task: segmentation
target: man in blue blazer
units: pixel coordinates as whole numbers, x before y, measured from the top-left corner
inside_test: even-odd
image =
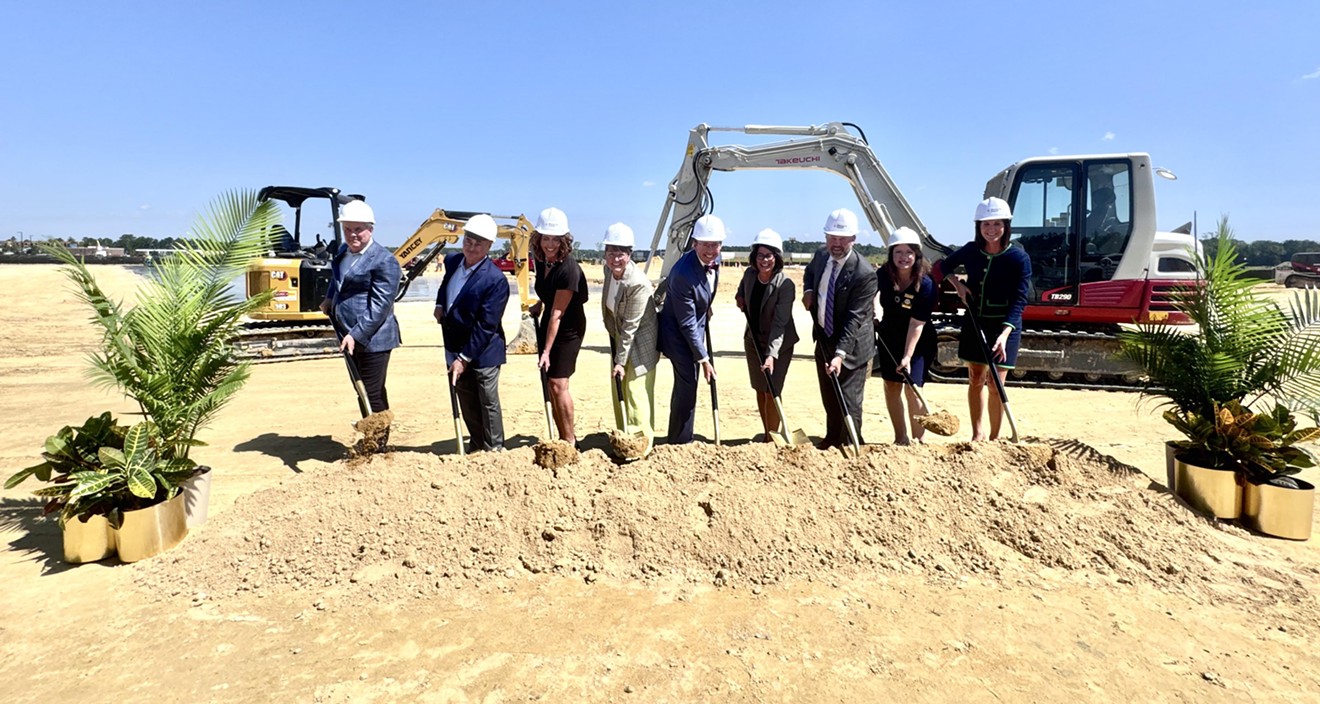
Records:
[[[716,378],[710,352],[705,345],[710,313],[710,306],[718,284],[719,266],[718,260],[725,234],[724,224],[716,215],[705,215],[697,220],[692,231],[693,248],[681,256],[669,272],[663,304],[658,316],[659,350],[673,363],[674,385],[671,397],[667,440],[673,445],[692,442],[697,391],[697,371],[699,367],[708,384]]]
[[[333,318],[342,334],[340,348],[352,357],[362,381],[373,413],[379,413],[390,409],[385,384],[391,350],[401,344],[400,330],[393,306],[401,279],[401,269],[394,255],[382,245],[373,243],[374,215],[371,207],[362,200],[353,200],[343,206],[339,218],[346,243],[332,260],[332,278],[325,298],[320,305],[322,312]],[[389,432],[387,427],[381,434],[380,446],[384,447]]]
[[[506,362],[506,338],[501,320],[509,298],[509,285],[504,275],[487,255],[497,235],[496,222],[488,215],[478,213],[465,223],[462,252],[449,255],[444,259],[445,275],[438,292],[434,315],[441,327],[451,383],[455,386],[461,411],[474,451],[499,451],[504,449],[504,434],[498,385],[501,366]]]

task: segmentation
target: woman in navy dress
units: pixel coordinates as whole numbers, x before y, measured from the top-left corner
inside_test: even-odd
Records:
[[[1020,344],[1023,312],[1027,303],[1031,273],[1030,259],[1021,247],[1011,244],[1011,210],[1003,199],[991,197],[977,205],[975,220],[975,239],[935,265],[933,275],[936,282],[953,273],[958,266],[964,266],[967,274],[966,282],[950,277],[967,310],[959,340],[959,357],[968,365],[970,383],[968,396],[973,442],[998,439],[1002,422],[1003,404],[997,393],[990,393],[990,371],[981,340],[970,318],[974,314],[997,368],[1001,382],[1005,381],[1008,370],[1014,368]],[[989,399],[989,431],[987,436],[984,413]]]

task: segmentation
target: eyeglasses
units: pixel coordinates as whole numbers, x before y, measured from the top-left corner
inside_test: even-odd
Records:
[[[608,248],[605,252],[605,256],[610,257],[625,257],[629,255],[629,252],[622,250],[608,250]]]
[[[776,255],[772,252],[768,251],[761,251],[755,256],[759,259],[774,259]]]

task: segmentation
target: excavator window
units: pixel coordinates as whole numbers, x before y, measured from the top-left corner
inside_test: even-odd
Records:
[[[1109,280],[1120,263],[1132,231],[1130,170],[1127,162],[1087,163],[1086,216],[1083,237],[1083,282]]]
[[[1014,199],[1014,216],[1012,225],[1015,238],[1032,260],[1030,303],[1064,304],[1075,303],[1077,233],[1072,218],[1074,197],[1073,186],[1076,181],[1072,165],[1047,164],[1027,167],[1021,173]]]

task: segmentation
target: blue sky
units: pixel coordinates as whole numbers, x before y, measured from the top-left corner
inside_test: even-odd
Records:
[[[378,214],[377,238],[399,244],[435,208],[533,214],[551,204],[566,210],[578,238],[595,243],[611,222],[624,221],[649,240],[693,125],[858,123],[890,174],[932,232],[944,243],[962,242],[987,179],[1012,162],[1035,155],[1143,151],[1180,178],[1157,183],[1160,228],[1172,229],[1198,214],[1202,231],[1227,212],[1244,239],[1320,238],[1320,7],[1314,2],[1145,1],[973,3],[710,2],[696,3],[447,2],[6,3],[8,76],[0,116],[0,236],[169,236],[184,233],[196,212],[224,189],[270,185],[331,185],[366,194]],[[763,227],[814,240],[830,209],[858,206],[845,181],[828,173],[794,172],[716,174],[711,187],[734,244],[747,242]],[[757,143],[757,138],[722,136],[719,143]]]

